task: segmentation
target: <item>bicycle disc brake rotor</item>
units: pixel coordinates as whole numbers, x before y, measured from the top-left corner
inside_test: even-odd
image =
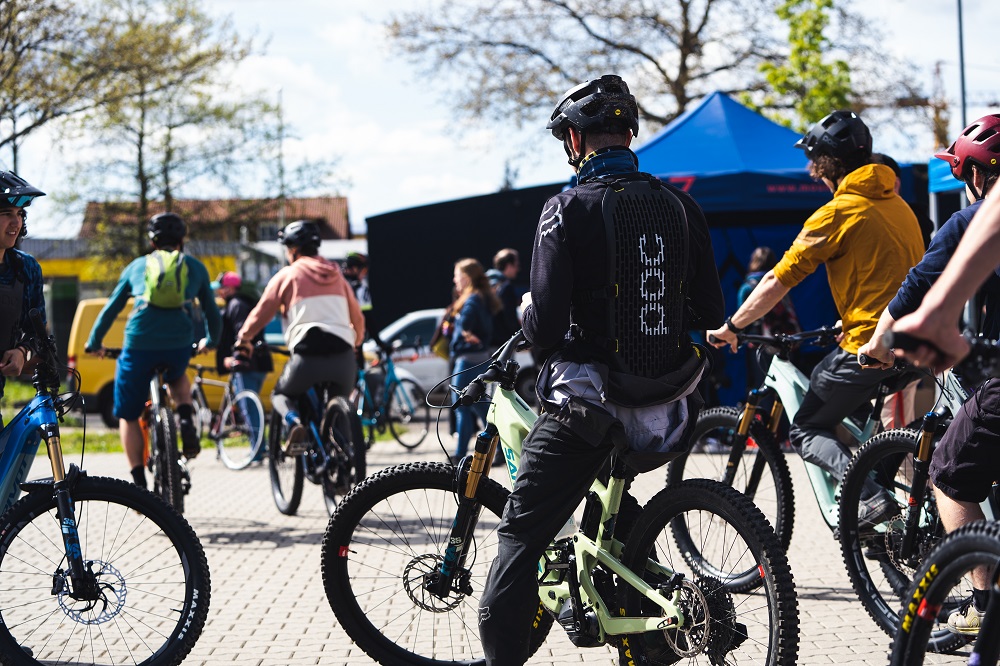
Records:
[[[439,570],[443,560],[442,556],[435,554],[424,554],[413,558],[406,566],[403,573],[403,585],[411,601],[417,606],[430,612],[441,613],[449,612],[459,606],[465,598],[465,594],[457,593],[443,599],[425,590],[424,584],[428,576]]]
[[[77,623],[87,625],[98,625],[110,621],[119,615],[124,607],[127,593],[125,580],[121,573],[110,564],[98,561],[87,562],[89,570],[98,569],[94,575],[94,584],[96,591],[96,599],[74,599],[70,592],[69,572],[55,574],[59,581],[54,584],[54,589],[58,589],[57,596],[59,605],[67,617]]]
[[[679,610],[683,613],[685,620],[682,625],[674,629],[665,630],[664,635],[667,643],[672,650],[682,657],[692,657],[700,653],[707,647],[711,632],[710,626],[711,614],[706,597],[698,585],[686,580],[681,583],[677,603]]]
[[[911,578],[916,574],[916,568],[913,562],[905,562],[898,556],[904,535],[905,525],[905,517],[902,513],[886,521],[887,528],[884,535],[886,552],[892,565],[899,571]],[[919,525],[917,531],[914,546],[915,546],[917,563],[922,562],[926,556],[940,540],[941,536],[933,533],[929,526]]]

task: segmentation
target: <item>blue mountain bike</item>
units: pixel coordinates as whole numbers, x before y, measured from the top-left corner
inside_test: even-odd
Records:
[[[32,311],[33,350],[39,359],[32,379],[37,394],[0,432],[0,499],[4,512],[0,519],[0,663],[9,666],[97,663],[173,666],[188,654],[199,637],[207,617],[210,594],[209,571],[205,553],[195,533],[182,516],[155,495],[122,480],[89,476],[75,465],[65,468],[58,423],[78,399],[78,394],[61,394],[54,340],[46,335],[38,311]],[[41,441],[45,441],[53,477],[24,482]]]

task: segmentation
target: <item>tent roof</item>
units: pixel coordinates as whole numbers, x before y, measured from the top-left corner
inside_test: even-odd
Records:
[[[953,176],[949,164],[943,160],[935,158],[931,158],[928,163],[928,188],[931,193],[961,191],[965,189],[965,184]]]
[[[805,173],[807,159],[802,151],[793,147],[800,135],[793,131],[775,123],[733,100],[723,93],[715,92],[705,98],[696,106],[675,119],[636,150],[643,170],[655,174],[696,174],[700,176],[711,176],[750,172]]]

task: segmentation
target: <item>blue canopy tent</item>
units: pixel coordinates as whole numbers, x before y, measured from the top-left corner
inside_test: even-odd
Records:
[[[697,106],[685,112],[636,149],[641,168],[690,193],[704,209],[709,225],[729,315],[736,310],[736,293],[743,280],[751,252],[758,246],[770,246],[779,257],[791,244],[807,217],[832,197],[828,189],[808,176],[804,153],[793,146],[801,135],[762,116],[717,91],[703,99]],[[838,318],[823,267],[790,292],[802,326],[808,329],[833,324]],[[722,404],[734,404],[742,399],[746,386],[746,364],[742,349],[739,355],[721,354],[729,387],[720,387],[718,398]],[[913,180],[908,166],[903,169],[903,198],[913,199]]]

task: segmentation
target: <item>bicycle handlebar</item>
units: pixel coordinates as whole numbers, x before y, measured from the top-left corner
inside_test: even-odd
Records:
[[[761,346],[789,350],[806,342],[816,340],[821,344],[831,344],[836,341],[836,336],[842,332],[841,327],[833,326],[826,326],[818,329],[791,334],[780,334],[768,335],[752,334],[741,332],[736,334],[738,346],[748,343],[757,344]],[[709,335],[708,339],[709,343],[717,343],[722,342],[717,337]]]
[[[485,393],[487,384],[495,382],[502,378],[508,362],[512,360],[515,354],[526,341],[523,331],[518,331],[494,353],[490,360],[489,366],[486,371],[477,377],[459,392],[453,407],[464,406],[469,406],[480,400]]]
[[[967,333],[963,335],[970,348],[969,354],[955,365],[955,371],[961,375],[964,380],[977,385],[989,377],[1000,377],[1000,342],[974,336]],[[940,356],[944,356],[943,352],[932,343],[903,332],[890,331],[885,334],[886,344],[892,348],[907,351],[915,351],[922,346],[930,348]]]

